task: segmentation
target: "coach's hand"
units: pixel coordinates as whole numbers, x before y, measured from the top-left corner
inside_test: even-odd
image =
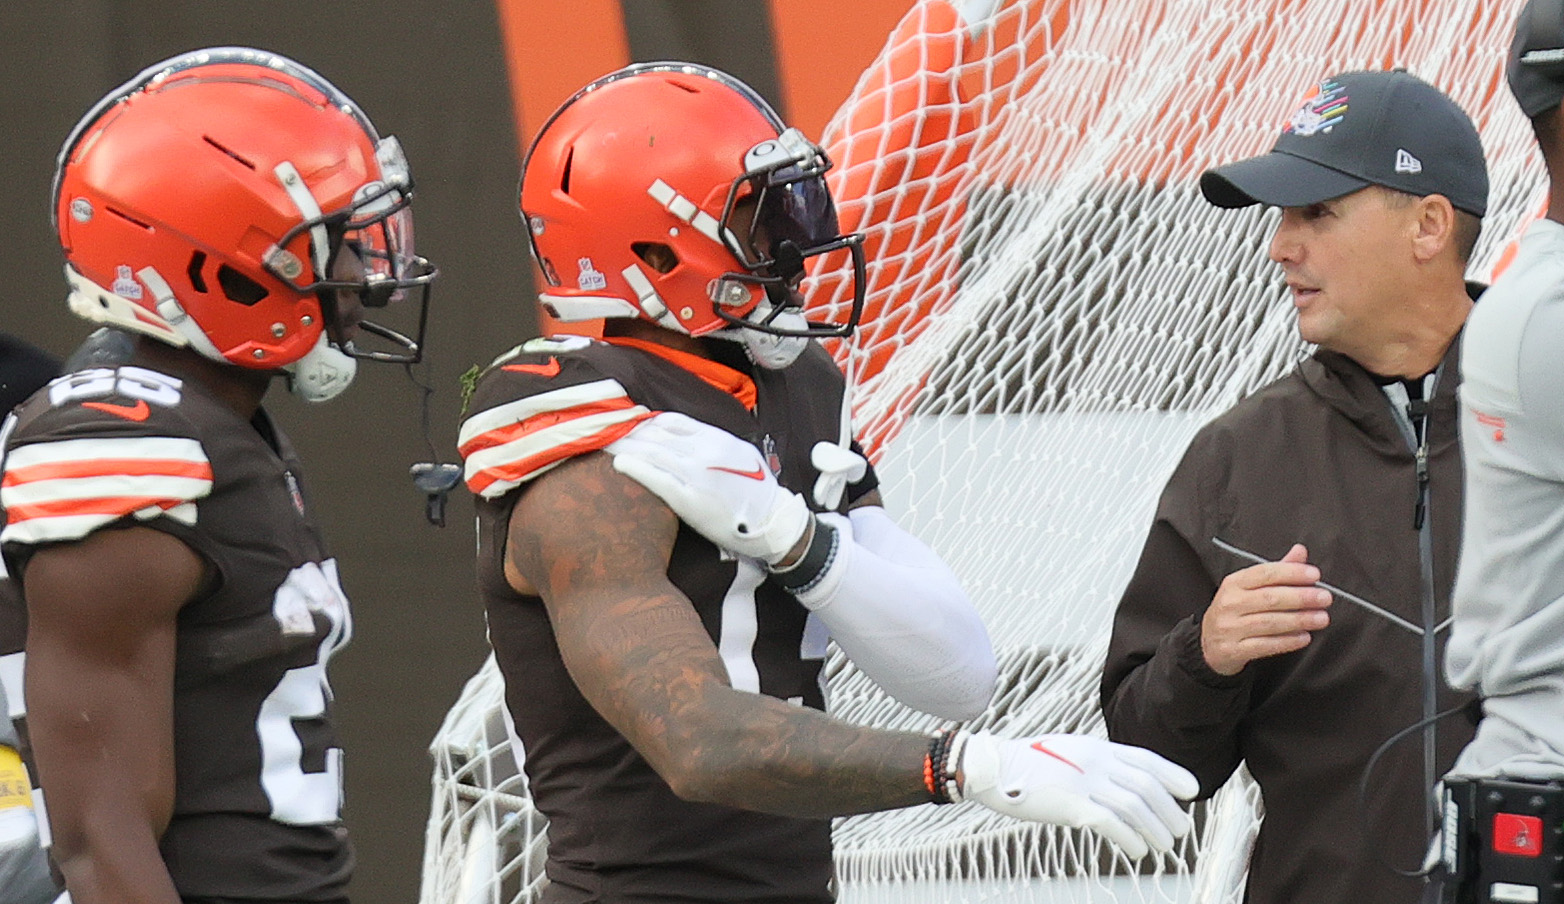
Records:
[[[814,519],[803,497],[778,484],[761,453],[753,445],[721,429],[672,411],[654,415],[605,449],[614,456],[613,468],[654,492],[683,521],[714,544],[733,553],[775,564],[800,545]]]
[[[959,754],[958,777],[962,798],[976,801],[993,810],[1016,818],[1092,829],[1116,844],[1131,858],[1143,857],[1149,849],[1170,852],[1176,839],[1187,834],[1192,823],[1175,798],[1186,800],[1198,793],[1199,785],[1192,773],[1148,750],[1090,737],[1059,734],[1020,739],[1007,739],[985,734],[969,734]]]
[[[1320,578],[1319,568],[1307,562],[1307,549],[1296,543],[1281,561],[1254,565],[1229,574],[1223,581],[1201,621],[1201,649],[1207,665],[1220,675],[1236,675],[1251,661],[1298,650],[1310,644],[1311,633],[1329,625],[1330,592],[1313,586]]]

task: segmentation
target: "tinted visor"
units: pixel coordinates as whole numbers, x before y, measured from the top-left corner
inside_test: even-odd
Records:
[[[745,172],[733,182],[724,211],[723,228],[738,240],[734,253],[750,271],[792,282],[802,275],[802,259],[841,239],[836,209],[823,176],[832,164],[823,150],[795,129],[787,129],[776,138],[760,142],[747,152],[744,159]],[[741,201],[742,197],[753,199],[755,208],[747,229],[732,230],[735,208]]]
[[[794,181],[780,181],[789,174],[785,169],[775,174],[780,183],[761,187],[751,238],[758,233],[765,236],[773,252],[785,242],[790,242],[802,252],[827,244],[837,239],[840,233],[836,209],[823,177],[818,175],[802,177]],[[791,274],[776,273],[787,279]]]
[[[721,223],[721,235],[747,272],[725,274],[724,279],[763,287],[772,307],[772,315],[757,323],[716,306],[717,315],[733,325],[781,336],[838,337],[849,335],[855,328],[862,310],[866,279],[861,235],[841,235],[838,214],[823,175],[833,166],[824,150],[791,128],[750,148],[744,158],[745,171],[731,184]],[[805,275],[807,260],[843,250],[849,253],[854,276],[853,304],[847,320],[841,323],[810,322],[802,329],[778,326],[773,322],[784,309],[797,309],[802,299],[796,290]]]

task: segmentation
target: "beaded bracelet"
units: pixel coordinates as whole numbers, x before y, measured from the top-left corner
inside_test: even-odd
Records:
[[[958,730],[937,730],[930,735],[929,747],[925,757],[924,775],[926,788],[930,795],[931,802],[938,804],[960,803],[962,799],[953,764],[959,761],[959,748],[964,746],[965,736]]]

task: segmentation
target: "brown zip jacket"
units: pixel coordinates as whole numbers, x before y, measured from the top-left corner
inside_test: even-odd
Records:
[[[1392,871],[1418,869],[1428,842],[1429,793],[1421,732],[1396,743],[1364,777],[1371,755],[1392,736],[1422,719],[1430,702],[1442,710],[1460,705],[1465,697],[1445,687],[1440,669],[1447,629],[1428,650],[1418,635],[1337,595],[1329,611],[1331,622],[1301,651],[1252,662],[1236,676],[1219,676],[1206,665],[1200,646],[1200,620],[1223,577],[1251,563],[1217,546],[1214,538],[1273,561],[1301,542],[1327,582],[1427,629],[1447,619],[1461,527],[1462,473],[1457,437],[1458,340],[1441,363],[1427,414],[1428,497],[1424,530],[1413,527],[1419,492],[1415,450],[1385,391],[1355,361],[1320,350],[1288,375],[1251,395],[1197,433],[1165,489],[1140,559],[1116,613],[1100,694],[1111,739],[1152,749],[1194,771],[1209,796],[1246,760],[1262,790],[1266,814],[1253,854],[1246,900],[1255,904],[1393,904],[1417,901],[1422,883]],[[1472,719],[1464,712],[1436,723],[1436,780],[1472,735]],[[1424,701],[1424,662],[1430,662],[1438,699]]]

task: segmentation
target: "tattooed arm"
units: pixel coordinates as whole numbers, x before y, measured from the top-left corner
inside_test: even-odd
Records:
[[[542,477],[518,497],[509,526],[506,575],[515,590],[544,598],[564,663],[584,696],[683,798],[787,815],[822,817],[897,808],[929,801],[921,770],[929,741],[919,734],[881,731],[858,727],[776,699],[732,689],[718,653],[688,599],[665,576],[679,521],[657,497],[613,469],[609,455],[596,454],[570,460]]]

